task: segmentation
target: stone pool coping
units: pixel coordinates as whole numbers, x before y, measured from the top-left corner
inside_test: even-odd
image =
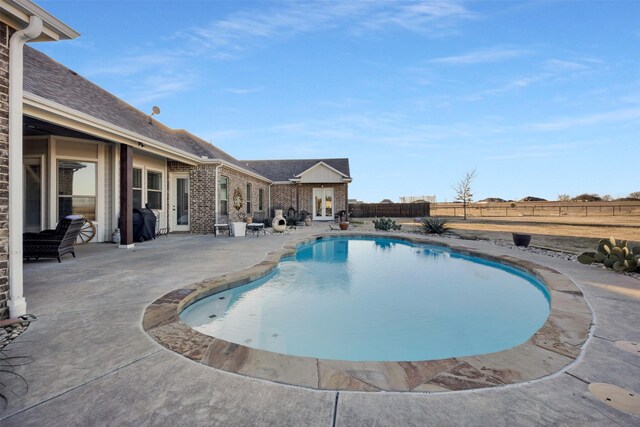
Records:
[[[324,233],[297,240],[267,254],[263,261],[245,270],[222,275],[169,292],[149,305],[143,314],[142,328],[162,346],[202,364],[229,372],[275,382],[321,390],[428,392],[456,391],[499,386],[525,382],[545,377],[560,371],[576,359],[588,337],[592,322],[592,315],[581,291],[569,278],[552,269],[539,264],[509,256],[495,256],[482,253],[460,244],[446,244],[423,237],[388,233],[387,237],[418,244],[427,244],[449,248],[455,252],[487,259],[531,273],[547,286],[551,300],[550,314],[544,325],[525,343],[507,350],[483,355],[413,362],[338,361],[286,355],[247,347],[202,334],[181,321],[179,315],[186,307],[207,296],[246,284],[268,274],[275,269],[282,258],[294,254],[298,245],[329,237],[380,237],[370,232]]]

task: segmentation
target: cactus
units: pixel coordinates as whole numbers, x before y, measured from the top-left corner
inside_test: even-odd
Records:
[[[584,264],[603,263],[605,267],[610,268],[617,272],[631,272],[640,271],[640,245],[631,242],[627,240],[622,240],[618,241],[614,237],[600,240],[597,247],[596,252],[585,252],[578,257],[578,261]]]
[[[580,263],[585,264],[591,264],[595,262],[596,262],[595,255],[597,254],[593,252],[586,252],[580,255],[579,255],[577,259]]]
[[[399,230],[401,229],[401,225],[397,225],[394,220],[389,219],[384,217],[379,219],[375,219],[372,221],[374,225],[376,230],[388,231],[391,230]]]

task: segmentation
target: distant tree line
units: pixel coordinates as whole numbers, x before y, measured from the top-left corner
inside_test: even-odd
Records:
[[[640,191],[636,191],[631,193],[626,197],[614,199],[611,195],[606,194],[601,196],[597,194],[593,193],[585,193],[572,197],[567,194],[562,194],[558,195],[557,200],[566,202],[570,201],[587,202],[610,201],[640,201]]]
[[[561,194],[557,196],[557,201],[566,202],[588,202],[611,201],[640,201],[640,191],[630,193],[627,197],[618,198],[616,199],[609,195],[600,195],[593,193],[585,193],[572,197],[567,194]],[[517,200],[507,200],[497,197],[491,197],[480,200],[477,202],[486,203],[516,202],[527,202],[548,201],[547,199],[531,196],[527,196]]]

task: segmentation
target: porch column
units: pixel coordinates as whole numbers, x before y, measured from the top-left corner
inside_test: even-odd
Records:
[[[121,237],[120,248],[131,248],[135,245],[133,244],[132,221],[132,211],[133,207],[132,202],[133,197],[132,184],[133,173],[132,160],[132,147],[122,143],[120,146],[120,227]]]
[[[349,215],[348,190],[348,184],[345,184],[345,208],[346,216],[345,214],[346,220],[347,221],[349,221]]]

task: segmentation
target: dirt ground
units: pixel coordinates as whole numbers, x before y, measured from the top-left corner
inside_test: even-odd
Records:
[[[553,249],[576,254],[595,250],[598,241],[603,238],[612,237],[640,242],[640,217],[631,216],[625,217],[602,217],[592,218],[562,216],[564,217],[546,217],[492,218],[488,219],[480,218],[469,218],[465,221],[461,218],[451,218],[448,225],[452,232],[466,239],[493,240],[512,242],[512,232],[532,234],[531,246]],[[420,224],[410,219],[400,218],[395,221],[403,226],[404,231],[420,230]],[[374,229],[370,219],[353,219],[354,226]]]

